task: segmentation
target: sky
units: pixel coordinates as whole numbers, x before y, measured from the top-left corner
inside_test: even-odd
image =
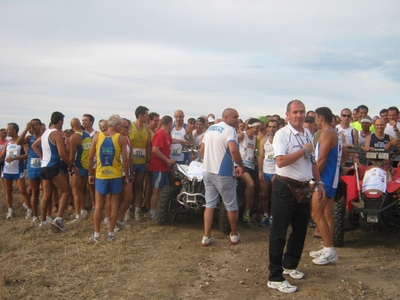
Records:
[[[114,1],[56,0],[14,1],[0,0],[0,128],[12,121],[24,128],[29,119],[38,118],[47,124],[53,111],[64,112],[66,128],[71,118],[90,113],[98,120],[115,113],[132,120],[137,106],[142,105],[161,115],[173,115],[175,110],[182,109],[186,119],[212,113],[219,117],[225,108],[230,107],[237,109],[242,119],[274,113],[284,116],[287,103],[294,99],[301,99],[308,110],[327,105],[336,115],[345,107],[352,109],[361,104],[369,106],[371,116],[378,114],[381,109],[398,104],[400,89],[400,2],[387,0],[373,1],[310,1],[270,0],[222,1],[193,1],[185,0],[161,1],[145,0]]]

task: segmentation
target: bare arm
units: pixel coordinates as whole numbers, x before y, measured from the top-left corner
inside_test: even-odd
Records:
[[[152,153],[153,153],[161,160],[167,163],[168,166],[174,165],[175,161],[167,157],[161,152],[160,147],[154,146],[152,148]]]
[[[54,144],[56,145],[58,153],[61,159],[70,166],[73,164],[73,163],[68,156],[65,150],[64,142],[63,139],[63,135],[62,133],[58,131],[55,131],[50,134],[50,139],[52,139]]]
[[[126,139],[124,136],[120,135],[118,139],[119,146],[121,147],[121,151],[123,167],[125,175],[125,187],[129,186],[129,161],[127,157],[127,149],[126,151],[127,144]]]
[[[40,159],[44,158],[43,157],[42,152],[40,148],[41,144],[41,141],[42,137],[38,138],[32,145],[32,148],[33,150]]]
[[[264,180],[263,175],[263,163],[265,154],[264,145],[268,136],[262,138],[260,142],[259,149],[258,165],[259,173],[259,178],[260,180]]]
[[[359,136],[358,131],[359,130],[353,129],[354,145],[356,147],[360,146],[359,145]]]
[[[92,184],[94,183],[94,174],[91,174],[91,172],[93,172],[94,159],[96,151],[96,147],[98,139],[98,133],[95,133],[94,137],[93,137],[91,146],[89,154],[88,164],[89,176],[89,183]]]
[[[31,122],[30,120],[27,124],[26,128],[24,130],[20,135],[18,138],[17,143],[17,145],[23,145],[28,143],[29,139],[29,137],[26,137],[27,132],[28,132],[31,127]]]
[[[82,143],[82,137],[78,134],[74,133],[69,139],[67,142],[67,147],[69,151],[66,151],[69,153],[69,157],[72,162],[75,161],[75,157],[77,148],[78,145]]]
[[[228,143],[228,147],[231,154],[232,158],[236,163],[238,166],[235,171],[235,177],[239,177],[242,175],[244,168],[243,163],[238,147],[237,143],[233,141],[232,141]]]

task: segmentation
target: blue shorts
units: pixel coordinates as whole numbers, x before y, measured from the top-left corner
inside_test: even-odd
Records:
[[[231,176],[223,176],[216,174],[205,172],[203,178],[205,186],[205,190],[206,208],[216,208],[217,206],[220,195],[221,195],[224,204],[227,211],[237,211],[238,209],[236,193],[236,180]]]
[[[96,191],[103,195],[113,194],[119,194],[122,190],[123,189],[124,177],[119,177],[121,178],[107,179],[100,179],[96,178],[95,183],[95,187]]]
[[[14,181],[20,180],[19,179],[24,177],[24,173],[22,172],[23,173],[15,174],[2,173],[2,177],[7,180]]]
[[[272,179],[274,175],[275,174],[263,173],[263,177],[265,181],[273,182],[272,181]]]
[[[33,180],[41,180],[41,174],[40,176],[41,171],[40,167],[39,169],[30,169],[27,171],[27,175],[28,179]]]
[[[169,186],[169,177],[168,172],[151,172],[152,174],[152,187],[155,188],[162,188],[166,186]]]
[[[88,177],[89,171],[88,173],[88,169],[86,169],[80,166],[77,166],[77,167],[79,171],[79,175],[82,177]]]
[[[333,198],[336,194],[336,188],[331,187],[327,185],[324,185],[324,188],[326,195],[327,198]]]
[[[139,174],[146,173],[147,169],[146,164],[134,164],[134,172],[137,173],[141,173]]]

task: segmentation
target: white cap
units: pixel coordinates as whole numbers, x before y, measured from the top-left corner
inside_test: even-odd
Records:
[[[208,122],[212,123],[216,121],[215,120],[214,118],[210,116],[209,118],[208,116]]]

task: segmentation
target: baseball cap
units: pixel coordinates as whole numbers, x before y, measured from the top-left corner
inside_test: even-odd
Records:
[[[211,116],[209,117],[208,118],[208,122],[211,123],[215,122],[215,119]]]
[[[262,122],[263,123],[268,124],[268,118],[264,116],[260,116],[259,118],[258,116],[258,120]]]
[[[306,116],[304,120],[304,122],[309,123],[315,123],[315,121],[314,117],[310,116]]]

